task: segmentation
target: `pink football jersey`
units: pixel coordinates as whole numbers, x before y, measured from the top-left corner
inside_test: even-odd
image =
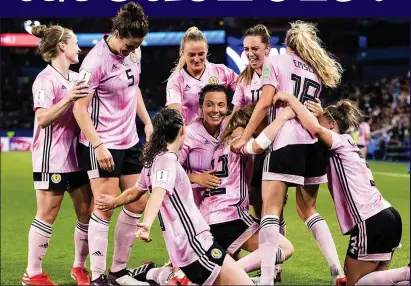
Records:
[[[353,140],[351,136],[347,134],[341,135],[329,130],[332,136],[332,144],[327,171],[329,189],[334,201],[337,217],[343,234],[347,233],[357,224],[363,221],[391,206],[383,197],[375,185],[374,179],[371,171],[368,165],[362,156],[360,150]]]
[[[184,68],[173,72],[168,81],[167,86],[167,91],[166,106],[173,104],[181,104],[182,108],[182,113],[185,124],[188,124],[198,117],[199,113],[199,95],[203,87],[208,84],[218,84],[223,85],[228,88],[229,87],[234,91],[236,87],[237,76],[234,71],[221,64],[215,64],[207,62],[205,70],[201,77],[197,79],[188,74],[188,73]]]
[[[248,195],[250,183],[253,175],[253,161],[252,156],[246,156],[234,153],[230,151],[230,145],[225,146],[221,143],[216,150],[213,157],[212,164],[213,169],[216,170],[215,175],[221,179],[221,185],[215,189],[207,189],[202,204],[201,202],[200,210],[206,221],[209,225],[222,223],[231,221],[241,219],[248,225],[253,224],[253,220],[248,213],[249,209],[249,197]]]
[[[321,81],[313,69],[295,54],[290,53],[268,57],[264,63],[262,85],[270,85],[274,86],[276,90],[295,95],[301,102],[314,99],[319,97],[321,90]],[[272,150],[276,150],[285,146],[293,144],[311,144],[317,142],[317,139],[310,134],[300,123],[297,118],[286,122],[278,134],[272,146]],[[269,121],[271,122],[275,119],[275,115],[280,113],[283,109],[272,107],[269,113]]]
[[[137,94],[140,77],[141,67],[141,50],[139,48],[125,57],[112,53],[107,45],[105,37],[90,51],[84,60],[80,69],[80,78],[85,79],[90,86],[90,93],[93,93],[93,98],[88,110],[97,132],[107,148],[114,149],[127,149],[137,144],[139,140],[136,128]],[[90,144],[82,132],[80,142],[85,145]]]
[[[208,226],[194,202],[193,194],[188,176],[178,161],[177,154],[168,152],[156,157],[151,168],[144,168],[137,184],[138,189],[142,191],[151,191],[156,188],[161,188],[167,191],[160,209],[159,216],[160,224],[163,234],[170,259],[174,266],[179,267],[187,266],[197,260],[207,265],[209,261],[205,253],[210,248],[213,243],[213,239]]]
[[[254,72],[253,77],[251,83],[247,85],[243,79],[238,82],[233,98],[232,103],[234,106],[242,108],[250,104],[256,104],[261,96],[262,85],[262,81],[261,77],[258,73]]]
[[[187,173],[200,174],[206,171],[212,170],[211,162],[216,148],[219,144],[219,137],[216,138],[209,134],[205,128],[201,119],[198,119],[186,127],[186,134],[183,146],[179,153],[179,161],[183,166]],[[199,206],[205,190],[205,188],[197,184],[192,185],[195,201],[198,206]],[[220,134],[224,131],[224,126],[222,126],[220,130]]]
[[[54,173],[63,173],[79,171],[76,153],[76,148],[80,131],[75,119],[72,111],[73,105],[71,104],[69,108],[54,123],[43,129],[39,126],[36,117],[34,124],[32,156],[33,172]],[[34,104],[34,111],[40,108],[49,108],[56,104],[68,95],[69,91],[75,83],[78,77],[77,73],[69,71],[69,78],[67,79],[49,64],[36,78],[33,84],[32,89]]]

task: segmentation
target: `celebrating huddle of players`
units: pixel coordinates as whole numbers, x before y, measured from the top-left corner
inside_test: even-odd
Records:
[[[70,29],[55,25],[33,27],[32,33],[41,39],[38,49],[49,65],[37,76],[32,88],[35,114],[33,153],[33,174],[38,210],[29,232],[28,265],[21,281],[23,285],[55,285],[42,270],[41,261],[45,256],[52,231],[65,191],[69,191],[78,218],[74,232],[75,254],[71,275],[79,285],[149,285],[152,281],[159,284],[238,285],[272,285],[281,280],[281,264],[293,255],[294,247],[286,237],[286,226],[283,213],[288,187],[296,187],[297,212],[313,235],[330,267],[333,285],[366,285],[409,284],[409,266],[388,270],[393,252],[401,242],[402,224],[400,215],[381,195],[375,185],[371,172],[358,147],[345,131],[359,123],[362,114],[355,103],[344,100],[323,109],[318,99],[323,85],[333,88],[340,84],[342,71],[340,64],[323,48],[314,25],[299,21],[292,23],[286,35],[287,54],[270,56],[270,34],[265,26],[257,25],[247,30],[244,39],[244,49],[250,63],[239,76],[224,65],[207,62],[208,45],[203,33],[195,27],[188,29],[181,42],[179,60],[167,83],[167,106],[150,119],[139,88],[141,65],[140,45],[150,29],[147,17],[139,4],[130,2],[123,6],[113,20],[112,34],[105,36],[86,56],[78,74],[69,70],[70,65],[78,63],[79,48],[75,34]],[[127,265],[135,238],[151,242],[150,229],[157,216],[171,263],[161,268],[150,262],[129,270]],[[342,233],[351,235],[343,271],[328,225],[315,208],[319,184],[327,182],[334,201],[336,212]],[[122,206],[115,229],[113,261],[107,276],[108,232],[113,209]],[[140,145],[136,127],[136,115],[145,123],[146,145]],[[233,113],[228,112],[228,89],[234,90]],[[247,273],[261,270],[261,276],[251,279]],[[84,266],[89,254],[91,276]],[[251,252],[240,259],[240,250]],[[254,213],[250,214],[250,203]]]

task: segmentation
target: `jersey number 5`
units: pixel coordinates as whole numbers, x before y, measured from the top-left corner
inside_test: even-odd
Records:
[[[127,69],[129,70],[126,70],[126,73],[128,80],[131,80],[131,82],[129,82],[128,87],[130,87],[134,85],[134,75],[131,74],[132,70],[131,69]]]
[[[301,90],[301,86],[302,78],[296,74],[292,74],[291,76],[291,80],[295,82],[294,87],[294,95],[298,98],[301,103],[303,103],[308,100],[313,100],[316,98],[318,98],[318,94],[320,90],[320,84],[310,79],[306,78],[304,80],[302,93]],[[314,95],[309,95],[308,92],[311,86],[314,90]]]

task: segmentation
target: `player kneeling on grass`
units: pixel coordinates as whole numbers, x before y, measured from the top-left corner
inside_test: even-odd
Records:
[[[230,256],[227,256],[225,250],[215,243],[209,227],[195,204],[190,182],[187,175],[178,160],[177,154],[184,141],[185,129],[182,117],[177,110],[164,109],[155,116],[153,121],[154,131],[150,141],[146,146],[143,155],[144,168],[136,186],[127,190],[117,198],[103,195],[97,199],[97,207],[103,210],[111,209],[137,200],[149,190],[151,194],[144,213],[144,219],[136,233],[136,237],[147,242],[151,241],[150,230],[156,216],[158,215],[161,227],[169,255],[173,266],[180,268],[191,282],[201,285],[253,285],[252,281]],[[147,278],[151,279],[154,269],[147,272]]]
[[[257,140],[248,142],[245,152],[250,153],[259,152],[268,147],[274,139],[285,120],[293,118],[295,112],[304,127],[314,136],[318,137],[329,150],[327,172],[329,187],[335,204],[336,212],[342,233],[351,235],[344,266],[348,285],[382,285],[409,284],[410,276],[410,265],[401,268],[388,270],[394,250],[399,246],[402,234],[402,222],[399,214],[382,196],[376,186],[370,169],[350,135],[344,133],[349,127],[357,125],[361,116],[361,112],[356,104],[347,100],[342,100],[337,103],[326,108],[319,121],[301,104],[295,96],[280,92],[275,95],[274,102],[283,101],[288,103],[289,105],[270,126],[266,128]]]

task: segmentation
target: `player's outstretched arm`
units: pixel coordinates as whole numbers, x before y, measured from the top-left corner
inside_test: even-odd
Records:
[[[278,101],[282,101],[287,102],[297,115],[303,126],[314,136],[318,138],[326,144],[330,148],[332,145],[332,136],[329,130],[321,126],[317,118],[293,95],[284,93],[279,91],[274,98],[274,102]]]
[[[152,239],[150,237],[150,230],[153,223],[158,214],[166,193],[165,189],[158,187],[153,189],[144,211],[144,217],[143,222],[138,224],[138,228],[136,232],[136,238],[141,239],[149,243]]]
[[[133,187],[126,190],[120,195],[118,197],[114,197],[109,195],[102,194],[99,198],[96,198],[96,202],[95,203],[98,209],[104,211],[106,211],[111,210],[116,208],[136,201],[140,199],[144,192],[141,192],[137,187]]]

